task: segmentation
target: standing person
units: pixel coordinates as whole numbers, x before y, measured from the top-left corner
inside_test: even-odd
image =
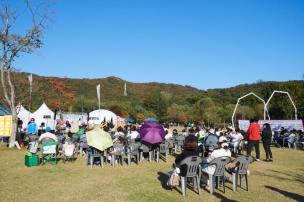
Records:
[[[256,157],[256,161],[260,161],[260,157],[259,142],[261,138],[260,131],[260,125],[258,123],[257,119],[251,119],[250,121],[250,125],[247,131],[248,136],[247,155],[251,155],[251,150],[252,152],[253,147],[255,147]]]
[[[272,158],[272,153],[270,147],[272,135],[272,133],[271,129],[270,124],[266,123],[263,125],[262,138],[263,145],[266,155],[266,161],[273,161]]]

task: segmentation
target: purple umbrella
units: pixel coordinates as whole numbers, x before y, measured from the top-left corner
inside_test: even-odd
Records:
[[[141,140],[147,143],[151,144],[155,144],[162,143],[165,138],[165,133],[164,129],[161,125],[154,123],[146,123],[142,125],[139,131]]]

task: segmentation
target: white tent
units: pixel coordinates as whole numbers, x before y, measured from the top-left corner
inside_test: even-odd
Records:
[[[54,112],[49,109],[45,103],[43,103],[38,110],[33,113],[32,113],[31,117],[36,119],[35,120],[36,124],[39,126],[42,124],[40,123],[45,123],[46,128],[47,127],[50,127],[52,130],[54,127],[55,122],[54,117]]]
[[[113,121],[111,122],[115,125],[116,125],[117,117],[113,112],[107,110],[99,109],[101,110],[96,110],[89,113],[89,124],[99,124],[104,121],[109,122]]]
[[[17,115],[19,119],[23,121],[22,129],[23,127],[23,129],[26,128],[29,122],[31,117],[31,113],[27,110],[20,104],[16,107],[17,109]]]

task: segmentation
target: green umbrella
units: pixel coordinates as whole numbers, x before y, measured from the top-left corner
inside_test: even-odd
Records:
[[[93,147],[101,151],[102,151],[112,146],[113,146],[113,142],[111,137],[109,133],[99,128],[96,128],[92,130],[87,132],[86,134],[87,140],[88,145]]]

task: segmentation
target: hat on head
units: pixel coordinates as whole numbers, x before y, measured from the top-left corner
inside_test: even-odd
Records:
[[[221,143],[228,142],[227,138],[224,136],[220,136],[219,139],[219,143]]]
[[[51,132],[51,128],[49,126],[47,127],[46,128],[46,132]]]

